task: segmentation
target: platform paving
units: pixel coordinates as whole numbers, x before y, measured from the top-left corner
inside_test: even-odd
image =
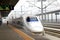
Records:
[[[1,24],[3,25],[0,25],[0,40],[23,40],[23,38],[17,34],[17,33],[12,30],[11,31],[11,27],[10,29],[9,26],[5,24]]]

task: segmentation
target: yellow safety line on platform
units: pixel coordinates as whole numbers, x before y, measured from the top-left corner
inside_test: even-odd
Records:
[[[14,31],[19,34],[19,36],[23,37],[24,39],[25,40],[34,40],[34,39],[26,34],[20,30],[11,25],[8,26]]]

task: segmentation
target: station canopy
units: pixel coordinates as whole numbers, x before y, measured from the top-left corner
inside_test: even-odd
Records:
[[[9,12],[12,10],[14,10],[14,7],[19,0],[0,0],[0,12],[2,17],[8,16]]]
[[[12,11],[9,13],[8,17],[11,17],[12,20],[12,15],[14,19],[14,17],[18,17],[18,15],[20,16],[20,15],[22,15],[22,14],[27,14],[27,13],[30,13],[30,14],[38,14],[39,13],[39,14],[41,13],[41,0],[19,0],[19,2],[14,6],[14,11]],[[46,9],[46,12],[56,11],[56,10],[60,10],[60,0],[43,0],[43,12],[45,12],[45,9]],[[14,11],[15,11],[15,12]],[[18,13],[18,14],[17,14]]]
[[[26,0],[26,1],[25,0],[20,0],[20,5],[19,2],[16,5],[14,8],[19,11],[21,11],[21,8],[23,12],[25,10],[25,11],[29,11],[30,10],[30,11],[34,11],[36,13],[36,11],[38,11],[41,12],[40,8],[41,9],[41,0]],[[60,0],[43,0],[43,12],[45,12],[45,9],[46,9],[46,12],[55,11],[55,10],[60,10]],[[35,10],[37,10],[35,11]],[[24,1],[25,1],[25,2]],[[23,2],[24,2],[24,3]]]
[[[3,11],[7,10],[10,11],[8,10],[13,10],[14,8],[14,7],[18,1],[19,0],[0,0],[0,11],[1,11],[5,10]]]
[[[43,4],[43,9],[44,13],[46,8],[46,12],[55,11],[56,10],[60,10],[60,0],[42,0]],[[41,7],[41,0],[30,0],[28,1],[30,5],[33,4],[31,5],[35,4],[35,8],[36,7],[40,9]],[[34,2],[33,3],[33,1],[34,1]],[[40,10],[40,11],[41,11],[42,10]]]

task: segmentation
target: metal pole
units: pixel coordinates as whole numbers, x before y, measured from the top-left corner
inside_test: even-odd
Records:
[[[45,15],[45,22],[46,20],[46,13]]]
[[[34,6],[35,4],[35,0],[34,1]]]
[[[46,7],[45,9],[45,14],[46,12]]]
[[[21,14],[22,12],[22,5],[21,7]]]
[[[48,23],[49,21],[49,13],[48,15]]]
[[[57,21],[57,14],[56,16],[56,23]]]
[[[42,19],[43,21],[43,0],[41,0],[41,9]]]
[[[46,13],[45,15],[45,22],[46,20]],[[45,14],[46,12],[46,7],[45,9]]]
[[[53,14],[51,14],[51,22],[53,22]]]
[[[16,17],[16,10],[15,12],[15,19]]]
[[[2,18],[1,14],[1,10],[0,13],[0,18]]]

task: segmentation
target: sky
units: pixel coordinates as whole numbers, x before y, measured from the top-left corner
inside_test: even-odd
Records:
[[[11,10],[11,12],[9,13],[9,15],[8,15],[8,19],[12,19],[12,16],[13,18],[17,18],[20,17],[21,15],[23,15],[23,14],[37,14],[37,13],[40,14],[41,13],[41,9],[38,9],[41,8],[41,1],[40,0],[19,0],[15,6],[14,8],[14,10]],[[50,11],[59,10],[60,9],[60,0],[46,0],[46,1],[43,1],[43,8],[46,6],[48,7],[46,8],[46,12],[50,12]],[[45,12],[45,11],[42,11]],[[49,4],[51,4],[49,5]],[[38,8],[38,7],[40,7]],[[45,10],[43,9],[43,10]],[[18,14],[17,14],[18,13]]]
[[[39,10],[38,8],[37,8],[38,7],[42,8],[41,7],[41,5],[40,0],[38,3],[38,0],[35,0],[35,3],[34,0],[20,0],[16,5],[14,8],[15,10],[20,11],[21,11],[21,7],[22,5],[22,9],[27,11],[30,10],[38,9]],[[46,8],[47,12],[53,10],[54,10],[60,9],[60,0],[55,0],[57,1],[53,0],[45,0],[47,1],[43,2],[43,8],[49,4],[51,3],[51,5],[50,5]],[[35,7],[34,5],[31,5],[34,4],[37,6],[37,7]],[[53,2],[53,3],[52,4],[52,2]],[[34,9],[31,9],[32,8]],[[55,9],[55,8],[56,8],[57,9]],[[40,10],[40,11],[41,11],[42,10]]]

